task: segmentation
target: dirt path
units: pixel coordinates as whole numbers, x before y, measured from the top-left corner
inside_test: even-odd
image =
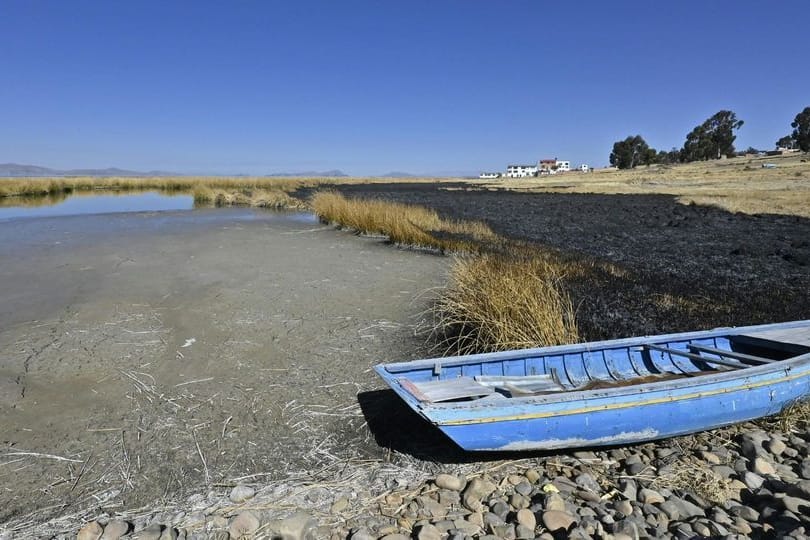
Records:
[[[0,522],[35,511],[37,521],[93,502],[101,508],[127,508],[228,478],[251,475],[271,479],[304,470],[315,471],[328,460],[380,455],[381,449],[370,439],[356,393],[381,387],[369,367],[378,362],[417,357],[425,353],[424,339],[414,336],[413,327],[429,301],[425,291],[442,284],[447,258],[393,248],[376,239],[358,238],[307,219],[284,219],[275,214],[245,210],[205,210],[189,212],[17,220],[3,223],[0,234]]]

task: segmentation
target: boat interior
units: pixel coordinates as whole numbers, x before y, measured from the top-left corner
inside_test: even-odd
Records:
[[[739,370],[778,363],[810,352],[810,326],[801,328],[772,330],[756,333],[697,337],[675,341],[650,341],[627,346],[608,347],[589,350],[585,347],[574,348],[574,352],[537,354],[537,350],[527,350],[525,355],[513,355],[500,359],[488,359],[488,355],[438,359],[432,365],[419,362],[396,364],[385,367],[404,389],[421,403],[434,403],[523,397],[635,385]]]

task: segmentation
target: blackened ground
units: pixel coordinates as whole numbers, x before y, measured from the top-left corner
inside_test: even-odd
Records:
[[[586,278],[568,283],[578,309],[577,316],[584,339],[594,339],[810,318],[810,220],[800,217],[768,214],[752,215],[731,213],[715,207],[679,204],[673,195],[631,195],[522,193],[471,188],[466,184],[431,184],[393,183],[389,184],[345,185],[333,187],[348,196],[379,199],[428,206],[448,218],[485,221],[497,232],[507,237],[557,249],[586,261],[613,262],[627,273],[620,277],[597,266]]]

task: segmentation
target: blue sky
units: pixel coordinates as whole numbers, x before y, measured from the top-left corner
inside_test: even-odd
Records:
[[[29,163],[59,168],[115,166],[134,169],[220,174],[339,169],[355,175],[397,172],[448,174],[503,169],[509,163],[556,157],[599,166],[606,164],[613,141],[638,133],[659,150],[682,145],[687,132],[720,109],[732,109],[744,122],[735,146],[771,148],[799,111],[810,104],[810,70],[806,66],[806,22],[810,17],[810,2],[692,1],[563,2],[461,0],[156,2],[2,0],[0,8],[0,162]]]

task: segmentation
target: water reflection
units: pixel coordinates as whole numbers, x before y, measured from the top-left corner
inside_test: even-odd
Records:
[[[131,212],[192,210],[194,206],[193,195],[169,195],[151,191],[151,192],[115,194],[94,194],[52,195],[40,197],[11,197],[0,199],[0,220],[18,218],[47,217]]]

